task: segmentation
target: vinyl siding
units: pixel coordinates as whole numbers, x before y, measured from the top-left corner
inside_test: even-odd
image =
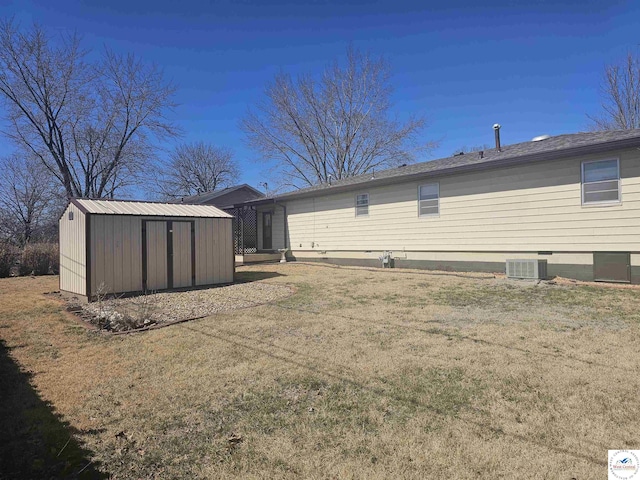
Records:
[[[85,241],[86,235],[85,220],[85,216],[75,205],[70,204],[65,211],[59,221],[60,277],[60,289],[64,291],[82,295],[86,295],[86,245]],[[69,212],[73,212],[74,219],[69,221]]]
[[[595,155],[449,176],[361,190],[287,202],[289,236],[292,250],[299,252],[391,250],[395,253],[400,251],[485,252],[513,252],[561,251],[568,252],[616,251],[640,251],[640,151],[628,150],[605,155]],[[622,203],[613,205],[583,206],[581,200],[581,161],[620,158]],[[440,211],[438,216],[418,217],[418,185],[435,181],[440,183]],[[355,217],[355,196],[360,193],[369,193],[369,216]]]
[[[273,239],[273,250],[276,250],[285,248],[285,231],[284,226],[285,224],[283,207],[277,206],[276,207],[273,214],[272,221],[273,233],[272,231]]]

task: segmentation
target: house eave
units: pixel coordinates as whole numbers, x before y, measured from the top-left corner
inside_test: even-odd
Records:
[[[342,185],[328,186],[308,191],[287,193],[273,197],[250,201],[235,205],[233,207],[248,206],[258,206],[276,203],[294,199],[301,199],[365,189],[369,188],[420,180],[428,178],[438,178],[458,174],[488,170],[538,162],[560,159],[576,156],[609,152],[615,150],[640,147],[640,137],[631,138],[558,150],[545,151],[537,153],[512,157],[500,158],[486,162],[444,168],[432,171],[412,173]]]

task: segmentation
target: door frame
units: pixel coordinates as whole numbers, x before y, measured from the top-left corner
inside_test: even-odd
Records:
[[[273,211],[262,211],[262,250],[273,250]],[[265,231],[266,233],[265,224],[265,218],[268,214],[269,218],[269,241],[270,245],[267,247],[265,244]]]
[[[173,222],[190,223],[191,241],[191,287],[196,286],[196,265],[195,232],[195,220],[169,219],[164,218],[152,219],[142,219],[142,286],[143,292],[147,291],[148,266],[147,249],[147,230],[146,226],[147,222],[166,222],[166,239],[167,243],[166,247],[167,255],[167,289],[173,289]]]

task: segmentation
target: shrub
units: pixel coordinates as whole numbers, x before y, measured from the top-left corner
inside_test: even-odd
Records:
[[[58,275],[60,270],[59,258],[59,246],[57,243],[50,244],[50,253],[51,263],[50,265],[52,274]]]
[[[22,253],[22,257],[19,271],[20,275],[46,275],[51,271],[56,274],[59,270],[58,245],[49,243],[40,243],[38,244],[30,244],[25,247]]]
[[[11,245],[5,244],[0,244],[0,278],[5,278],[10,276],[12,267],[14,266],[19,256],[17,249]]]

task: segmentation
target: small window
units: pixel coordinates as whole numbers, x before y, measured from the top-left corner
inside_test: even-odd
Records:
[[[620,203],[620,188],[619,163],[617,159],[612,160],[596,161],[582,163],[582,196],[583,204]]]
[[[365,194],[360,194],[356,196],[356,216],[367,216],[369,213],[369,194],[367,193]]]
[[[435,216],[439,215],[439,183],[432,183],[419,186],[419,216]]]
[[[70,221],[74,220],[74,213],[73,211],[69,211],[68,214],[68,218]]]

